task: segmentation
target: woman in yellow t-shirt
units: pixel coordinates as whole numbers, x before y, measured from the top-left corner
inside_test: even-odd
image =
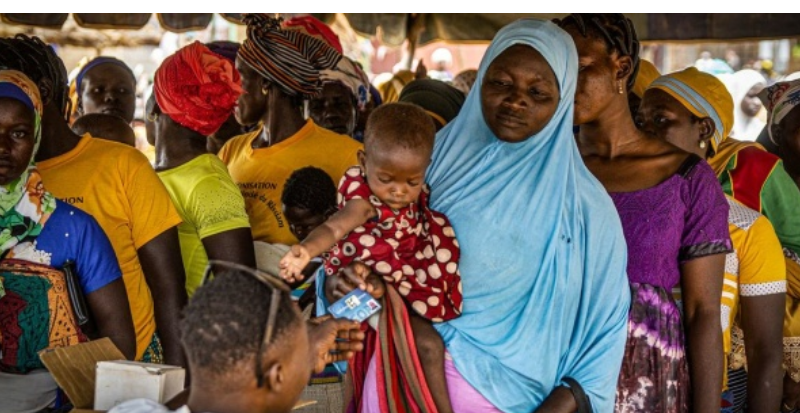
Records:
[[[37,167],[48,190],[59,199],[92,215],[110,240],[122,272],[136,332],[137,360],[179,365],[186,365],[179,339],[179,317],[186,300],[184,281],[185,274],[180,258],[177,226],[181,220],[170,199],[169,195],[145,157],[135,149],[125,145],[75,134],[66,121],[69,111],[66,67],[52,49],[38,38],[18,35],[13,38],[0,38],[0,66],[24,72],[39,87],[44,105],[41,146],[36,156]]]
[[[293,244],[297,242],[282,211],[280,198],[286,181],[295,170],[310,166],[318,167],[330,175],[334,182],[338,182],[346,170],[357,163],[356,154],[362,145],[352,139],[320,127],[312,120],[306,120],[304,109],[309,99],[317,95],[321,89],[321,71],[334,68],[341,58],[341,54],[322,38],[310,35],[299,26],[283,28],[280,21],[265,14],[247,14],[244,19],[247,25],[247,36],[238,52],[236,67],[241,75],[243,94],[239,97],[235,110],[237,120],[243,125],[263,125],[255,131],[232,139],[220,150],[220,156],[243,195],[252,230],[254,240],[270,243]]]
[[[166,59],[155,73],[154,94],[156,102],[150,115],[156,126],[155,142],[156,152],[155,167],[183,220],[179,227],[181,251],[187,275],[185,284],[190,297],[200,285],[209,259],[238,263],[255,268],[255,257],[248,219],[241,194],[231,179],[223,163],[214,155],[206,152],[207,136],[211,135],[227,120],[242,90],[239,76],[232,62],[212,52],[201,43],[195,42],[181,49]]]

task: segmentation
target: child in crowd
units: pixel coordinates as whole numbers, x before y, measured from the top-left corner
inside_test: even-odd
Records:
[[[365,132],[364,149],[358,153],[359,165],[348,170],[339,185],[339,211],[303,238],[300,244],[294,245],[281,261],[281,275],[290,282],[302,278],[302,272],[312,258],[326,253],[325,270],[328,276],[334,275],[353,262],[359,261],[370,267],[373,273],[397,290],[418,316],[411,316],[411,325],[426,379],[439,411],[451,411],[443,372],[444,348],[440,338],[427,320],[437,323],[460,316],[462,301],[460,276],[458,270],[459,251],[453,228],[445,216],[429,209],[425,173],[431,158],[436,127],[423,109],[409,104],[397,103],[382,106],[372,113]]]
[[[295,171],[286,181],[281,199],[283,213],[290,227],[292,234],[300,240],[304,239],[317,227],[323,223],[336,212],[337,191],[335,183],[326,172],[319,168],[309,166]]]
[[[286,181],[281,199],[283,213],[289,225],[292,234],[300,240],[304,239],[315,229],[322,224],[336,212],[337,189],[335,183],[326,172],[321,169],[309,166],[295,171]],[[302,309],[313,303],[315,289],[313,275],[322,263],[321,259],[314,258],[303,270],[303,277],[306,281],[294,289],[293,296],[299,300]]]

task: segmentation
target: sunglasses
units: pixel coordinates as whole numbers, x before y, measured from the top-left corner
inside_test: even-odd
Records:
[[[258,389],[264,386],[264,375],[262,369],[262,353],[267,344],[271,341],[280,302],[280,297],[282,293],[289,293],[291,290],[280,277],[236,263],[216,260],[210,260],[203,275],[202,281],[201,285],[205,285],[211,277],[212,269],[223,270],[231,270],[241,274],[248,274],[266,286],[271,290],[271,299],[269,304],[268,315],[262,338],[259,343],[255,363],[255,371]]]

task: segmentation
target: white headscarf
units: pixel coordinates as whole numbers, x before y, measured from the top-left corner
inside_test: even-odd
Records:
[[[756,117],[751,117],[744,113],[742,109],[742,101],[753,86],[760,84],[766,85],[766,80],[763,75],[756,71],[751,69],[743,69],[723,79],[731,94],[734,102],[734,124],[731,136],[742,141],[755,141],[765,125],[761,120]]]

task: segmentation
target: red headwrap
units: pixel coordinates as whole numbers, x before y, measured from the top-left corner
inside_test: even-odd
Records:
[[[156,72],[154,88],[156,100],[162,113],[181,125],[206,136],[213,134],[230,116],[238,98],[242,92],[240,75],[231,62],[223,57],[212,52],[200,42],[195,42],[177,51],[164,61]]]
[[[294,17],[282,23],[282,27],[287,30],[299,30],[310,36],[318,38],[324,41],[339,52],[341,54],[343,54],[343,49],[340,41],[338,37],[329,26],[311,15],[305,15],[307,16]]]

